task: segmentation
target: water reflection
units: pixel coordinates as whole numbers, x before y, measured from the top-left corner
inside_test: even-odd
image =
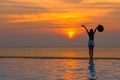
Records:
[[[89,64],[88,68],[89,70],[90,78],[87,79],[89,80],[96,80],[95,75],[96,71],[95,73],[94,65],[94,61],[93,58],[90,58],[89,60]]]
[[[63,73],[62,78],[65,78],[62,80],[66,79],[64,80],[72,80],[77,76],[72,76],[76,74],[74,70],[77,66],[77,62],[73,60],[68,60],[64,62],[64,66],[63,66],[65,70],[64,75]]]

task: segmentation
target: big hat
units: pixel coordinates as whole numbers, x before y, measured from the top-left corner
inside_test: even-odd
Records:
[[[98,25],[97,29],[99,32],[103,32],[104,30],[104,29],[103,25]]]

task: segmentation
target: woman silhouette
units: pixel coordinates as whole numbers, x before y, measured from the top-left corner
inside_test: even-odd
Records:
[[[90,58],[93,58],[93,54],[94,46],[94,36],[97,29],[97,26],[94,30],[92,29],[91,28],[89,32],[88,29],[83,25],[80,27],[84,27],[89,37],[88,45],[89,49],[89,54]]]

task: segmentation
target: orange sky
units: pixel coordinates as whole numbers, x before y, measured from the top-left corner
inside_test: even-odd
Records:
[[[119,27],[120,23],[119,24],[120,19],[119,15],[120,13],[119,8],[120,10],[120,0],[107,0],[103,1],[95,0],[19,0],[21,1],[15,0],[1,0],[0,6],[3,8],[0,11],[0,17],[1,15],[0,22],[0,33],[4,35],[5,34],[34,34],[36,33],[37,35],[46,34],[46,32],[52,34],[56,34],[65,36],[67,39],[67,37],[72,39],[77,37],[78,36],[83,34],[84,32],[84,30],[80,27],[83,23],[84,24],[89,28],[94,28],[99,24],[103,24],[105,27],[106,31],[119,31],[120,29]],[[42,37],[44,36],[39,36]]]

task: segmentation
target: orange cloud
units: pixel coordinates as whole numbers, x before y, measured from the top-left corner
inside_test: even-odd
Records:
[[[56,21],[59,23],[60,21],[62,23],[71,22],[69,23],[74,22],[87,22],[89,19],[89,17],[102,16],[103,16],[103,14],[100,13],[104,13],[104,15],[108,12],[108,10],[104,11],[104,10],[99,11],[95,10],[90,10],[86,13],[87,12],[66,12],[62,13],[64,12],[59,13],[55,12],[47,13],[34,14],[30,14],[16,15],[18,14],[12,15],[8,15],[6,16],[10,18],[11,19],[7,22],[13,23],[20,22],[32,22],[47,21],[53,21],[53,24],[55,20]]]
[[[19,2],[32,3],[32,6],[35,7],[40,7],[44,8],[48,10],[48,12],[37,13],[27,14],[23,12],[21,13],[23,14],[7,14],[4,16],[8,18],[3,22],[14,24],[15,23],[21,23],[22,25],[23,21],[25,23],[30,23],[32,28],[29,30],[27,31],[35,32],[36,30],[38,31],[41,29],[35,28],[34,27],[35,22],[36,23],[41,22],[48,22],[47,26],[46,28],[46,24],[43,25],[45,26],[41,26],[45,28],[44,31],[46,30],[54,32],[56,31],[63,34],[67,35],[70,39],[70,36],[72,39],[75,35],[80,34],[77,31],[78,28],[77,27],[84,23],[89,23],[91,21],[93,24],[96,18],[101,19],[104,17],[112,11],[112,9],[104,9],[106,10],[99,8],[98,10],[95,6],[99,7],[100,5],[99,6],[95,5],[93,6],[92,4],[94,3],[104,2],[102,1],[94,0],[89,1],[83,0],[76,4],[71,3],[68,3],[62,0],[50,0],[52,1],[46,0],[39,1],[27,0],[24,0],[20,1],[15,1],[19,3]],[[58,30],[47,30],[50,28],[48,24],[52,25],[51,24],[56,26],[57,27],[63,27]],[[106,0],[105,2],[111,2],[113,1],[112,0]],[[13,9],[17,10],[17,8],[11,7],[11,9]],[[114,1],[112,2],[118,2],[120,1],[118,0]],[[33,11],[34,13],[34,8]],[[104,21],[102,20],[99,21]]]

